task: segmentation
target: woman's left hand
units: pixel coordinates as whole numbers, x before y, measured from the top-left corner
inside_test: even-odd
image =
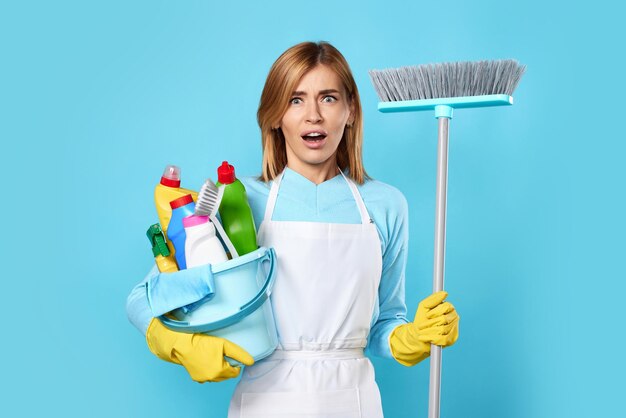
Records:
[[[458,329],[459,319],[460,318],[453,305],[449,302],[444,302],[448,295],[446,291],[441,291],[432,294],[419,303],[413,325],[416,329],[413,334],[419,341],[445,347],[451,346],[457,341],[459,333]]]
[[[458,338],[458,330],[459,316],[451,302],[444,302],[447,296],[446,291],[440,291],[432,294],[420,302],[413,322],[400,325],[393,330],[390,336],[390,347],[392,356],[401,364],[408,366],[412,366],[427,358],[430,354],[431,344],[447,347],[455,343]]]

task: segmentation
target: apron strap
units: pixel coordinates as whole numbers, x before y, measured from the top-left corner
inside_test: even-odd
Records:
[[[361,196],[355,183],[343,173],[340,168],[339,170],[341,174],[346,181],[350,189],[360,212],[361,218],[363,224],[367,224],[372,223],[371,217],[369,215],[366,208]]]
[[[352,180],[345,175],[341,169],[338,170],[348,185],[359,210],[362,223],[367,224],[372,223],[371,218],[368,213],[362,198],[356,186]],[[269,194],[264,217],[264,221],[271,221],[276,202],[281,181],[284,174],[284,171],[274,179]]]
[[[266,209],[264,217],[264,221],[270,222],[271,220],[276,202],[281,180],[284,174],[284,169],[273,181],[268,198],[267,204],[266,205]]]
[[[357,359],[365,358],[364,349],[357,347],[358,348],[353,348],[329,350],[316,350],[312,351],[300,350],[287,350],[277,349],[266,359],[271,360],[334,360]]]

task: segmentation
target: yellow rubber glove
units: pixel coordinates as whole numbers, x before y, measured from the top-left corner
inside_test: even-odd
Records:
[[[444,347],[450,346],[458,340],[458,330],[459,316],[451,303],[444,301],[448,294],[443,290],[432,294],[420,302],[413,322],[398,326],[392,332],[390,338],[390,346],[393,357],[401,364],[408,366],[413,366],[426,358],[430,355],[431,343]]]
[[[190,334],[172,331],[164,326],[158,318],[153,318],[147,330],[146,339],[151,352],[165,361],[183,365],[193,380],[200,383],[221,381],[238,376],[240,372],[240,367],[233,367],[224,359],[225,355],[246,365],[251,365],[255,362],[251,355],[239,346],[227,340],[204,334]]]

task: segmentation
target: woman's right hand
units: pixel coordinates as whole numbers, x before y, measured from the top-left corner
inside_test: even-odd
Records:
[[[217,382],[238,376],[240,372],[240,367],[233,367],[225,360],[224,355],[232,358],[247,366],[254,364],[252,356],[239,346],[225,339],[204,334],[190,334],[173,331],[165,327],[158,318],[153,318],[146,333],[146,339],[151,352],[163,360],[183,365],[194,381],[201,383],[208,382]]]

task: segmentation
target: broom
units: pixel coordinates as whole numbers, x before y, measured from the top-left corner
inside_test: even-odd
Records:
[[[445,237],[448,150],[448,127],[455,108],[471,108],[510,105],[514,104],[512,95],[526,68],[514,60],[496,60],[494,61],[461,62],[429,64],[391,69],[369,71],[370,77],[380,99],[377,109],[383,113],[434,110],[438,123],[438,153],[435,222],[433,285],[433,292],[443,291],[444,279]],[[429,418],[438,418],[440,414],[440,396],[442,352],[440,346],[432,345],[431,352],[429,394]]]

